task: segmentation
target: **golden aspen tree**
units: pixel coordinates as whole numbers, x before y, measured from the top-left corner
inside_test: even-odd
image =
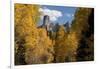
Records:
[[[15,60],[16,58],[15,63],[16,65],[21,64],[35,64],[44,63],[48,63],[52,62],[53,58],[53,55],[52,55],[54,51],[53,50],[52,42],[48,36],[47,35],[47,31],[44,29],[40,29],[36,27],[36,25],[38,21],[40,16],[39,7],[38,5],[20,4],[15,4],[15,46],[16,44],[15,49],[16,51],[17,49],[16,53],[17,52],[15,55]]]
[[[60,26],[59,31],[57,33],[57,37],[55,41],[55,47],[54,45],[55,55],[55,62],[65,62],[65,59],[67,51],[67,46],[63,43],[65,43],[65,37],[64,39],[65,35],[65,31],[64,26]]]
[[[64,37],[67,38],[65,40],[66,42],[65,43],[67,47],[67,51],[66,56],[67,54],[66,58],[66,61],[71,62],[76,61],[77,50],[78,46],[79,39],[78,38],[79,36],[75,33],[77,32],[71,31],[70,32],[67,36],[68,37]]]
[[[72,27],[71,28],[74,33],[75,31],[78,36],[77,38],[78,40],[78,44],[77,55],[76,59],[77,57],[77,61],[87,61],[95,59],[94,58],[94,49],[93,48],[94,44],[93,46],[94,41],[93,43],[94,29],[94,25],[93,27],[94,23],[94,13],[93,8],[78,8],[76,13],[75,14],[75,19],[73,20]],[[92,39],[91,41],[90,38],[92,38]],[[92,37],[91,36],[92,34]]]
[[[18,59],[14,61],[16,62],[15,63],[16,65],[21,64],[26,64],[25,58],[26,59],[25,55],[27,54],[25,54],[27,51],[28,47],[31,48],[29,47],[34,47],[34,45],[32,45],[37,43],[35,42],[38,36],[36,35],[38,34],[37,31],[35,24],[36,24],[39,18],[38,6],[29,4],[17,4],[16,2],[15,7],[15,12],[14,10],[15,14],[15,42],[17,45],[17,50],[18,50],[16,54],[15,55],[15,59]]]

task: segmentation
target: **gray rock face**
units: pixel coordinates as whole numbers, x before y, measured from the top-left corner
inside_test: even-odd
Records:
[[[44,28],[49,32],[57,32],[59,29],[59,25],[60,27],[59,23],[54,23],[50,21],[50,17],[47,15],[46,14],[43,18],[43,23],[40,27],[39,25],[39,28]],[[67,22],[64,24],[62,25],[66,28],[65,29],[67,33],[69,29],[69,22]]]

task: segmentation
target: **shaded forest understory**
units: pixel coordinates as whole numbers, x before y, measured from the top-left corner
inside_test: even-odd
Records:
[[[46,31],[46,29],[42,28],[37,28],[37,26],[36,26],[40,18],[41,13],[38,10],[40,6],[36,5],[22,4],[15,4],[15,12],[14,10],[15,16],[14,14],[15,20],[14,19],[15,23],[15,65],[21,65],[34,64],[38,64],[55,63],[71,62],[84,61],[93,61],[94,59],[94,9],[92,8],[78,8],[74,16],[75,17],[73,21],[72,22],[70,29],[66,32],[63,26],[61,25],[60,25],[58,30],[52,34],[51,33]]]

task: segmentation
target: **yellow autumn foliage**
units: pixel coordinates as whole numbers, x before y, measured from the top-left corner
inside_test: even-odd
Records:
[[[76,61],[77,50],[79,41],[79,37],[78,34],[75,33],[77,32],[71,31],[68,35],[66,40],[67,44],[66,42],[67,48],[67,53],[66,60],[68,61],[72,61],[70,62],[75,61]]]
[[[86,51],[88,53],[88,50],[93,55],[93,34],[91,34],[91,36],[87,38],[87,40],[85,39],[87,35],[87,32],[89,32],[88,28],[89,26],[88,21],[87,23],[90,10],[88,9],[81,9],[81,8],[76,12],[75,17],[76,18],[73,22],[71,27],[70,28],[69,32],[66,31],[64,25],[58,25],[57,30],[56,32],[52,31],[52,34],[51,31],[49,32],[44,28],[37,27],[37,24],[40,18],[41,13],[39,11],[40,6],[39,5],[25,4],[20,4],[16,3],[14,6],[14,12],[15,24],[14,22],[15,28],[15,61],[15,65],[35,64],[39,64],[56,62],[66,62],[77,61],[77,59],[78,59],[76,55],[81,56],[77,54],[80,54],[81,46],[80,39],[81,41],[84,40],[83,45],[85,40],[85,44],[86,43],[89,49],[89,50],[86,47],[86,50],[84,49],[85,51],[82,51],[84,52]],[[90,60],[94,57],[90,56],[88,57],[84,56],[87,57],[83,59],[86,59]],[[80,58],[82,59],[84,58]],[[87,12],[89,13],[86,13]],[[83,15],[80,15],[81,14]],[[79,49],[79,52],[78,51]]]
[[[57,39],[55,41],[55,47],[54,45],[55,49],[55,61],[58,62],[65,62],[65,58],[67,53],[67,45],[64,43],[66,43],[65,38],[66,40],[65,35],[65,31],[63,26],[62,25],[59,29],[59,31],[57,33]]]
[[[52,42],[49,38],[48,36],[47,38],[47,33],[45,29],[38,29],[37,33],[38,31],[38,37],[35,42],[31,41],[29,41],[34,43],[37,42],[34,46],[34,44],[31,45],[34,47],[27,47],[25,55],[26,54],[25,58],[26,56],[26,62],[30,64],[36,63],[34,64],[41,63],[50,63],[53,59],[53,54],[52,56],[53,52],[53,49]],[[29,44],[31,44],[30,42]],[[29,40],[30,40],[30,39],[29,38]]]
[[[38,21],[40,16],[40,12],[38,11],[39,7],[38,5],[24,4],[15,4],[15,50],[17,50],[15,54],[15,60],[16,58],[18,59],[14,61],[16,62],[14,63],[18,65],[19,64],[27,64],[42,63],[48,63],[52,61],[53,59],[52,52],[53,54],[53,49],[52,42],[49,38],[48,36],[47,38],[47,33],[45,29],[38,29],[36,26],[36,25]]]
[[[35,23],[37,23],[38,20],[37,20],[39,18],[38,6],[35,5],[27,5],[27,4],[15,4],[15,31],[16,33],[15,33],[16,38],[18,36],[19,38],[22,38],[23,37],[23,38],[31,34],[38,34],[36,32],[33,32],[36,31]],[[33,17],[33,15],[35,16]],[[35,30],[33,31],[33,30]],[[35,6],[35,7],[34,6]],[[37,8],[37,9],[36,9]],[[30,10],[30,11],[29,11]]]
[[[75,33],[77,32],[71,32],[68,36],[67,41],[67,46],[68,44],[70,46],[70,50],[75,51],[76,51],[76,47],[77,49],[79,39],[78,38],[78,34]]]
[[[69,32],[71,33],[66,33],[64,28],[62,25],[59,29],[59,30],[57,34],[58,37],[55,41],[55,54],[56,52],[55,56],[56,62],[62,62],[69,61],[67,62],[72,61],[76,61],[76,57],[77,51],[79,40],[79,35],[75,33],[77,32],[71,31]]]

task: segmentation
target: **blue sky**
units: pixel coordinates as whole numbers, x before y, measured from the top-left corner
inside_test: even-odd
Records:
[[[75,7],[59,6],[54,6],[46,5],[42,5],[40,9],[41,12],[45,14],[44,15],[46,14],[46,15],[50,15],[51,16],[50,19],[51,17],[51,22],[56,23],[63,24],[67,22],[72,23],[70,22],[74,19],[74,15],[77,8]],[[41,17],[40,23],[44,22],[42,21],[43,17]],[[42,16],[43,16],[43,15],[42,15]]]

